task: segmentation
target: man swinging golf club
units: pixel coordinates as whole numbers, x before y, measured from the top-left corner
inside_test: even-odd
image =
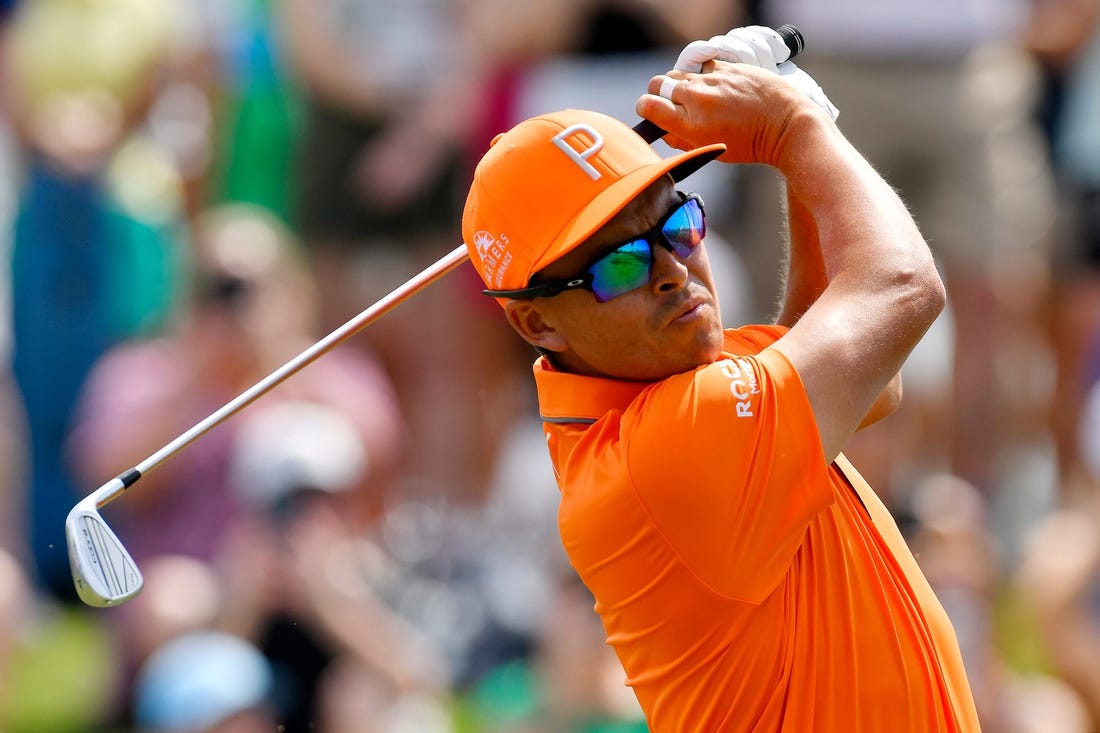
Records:
[[[534,366],[547,442],[562,493],[559,523],[563,544],[586,586],[654,733],[734,731],[978,731],[979,725],[953,629],[885,507],[840,451],[853,433],[892,412],[900,395],[899,368],[944,305],[945,293],[929,252],[905,205],[832,124],[837,113],[815,82],[788,61],[790,51],[777,31],[752,26],[685,47],[675,70],[652,79],[636,110],[682,152],[664,160],[632,129],[600,114],[573,110],[531,118],[498,137],[477,168],[463,219],[464,248],[458,248],[172,442],[86,497],[71,511],[66,527],[75,583],[82,598],[94,606],[119,604],[139,592],[141,574],[97,511],[174,453],[428,284],[470,259],[516,331],[543,353]],[[786,177],[789,242],[783,305],[776,324],[724,330],[706,252],[704,203],[674,184],[714,159],[773,165]]]
[[[891,413],[900,395],[899,367],[944,306],[945,292],[926,244],[901,200],[833,125],[834,111],[818,88],[776,74],[774,32],[751,27],[731,32],[727,48],[715,38],[694,71],[675,70],[654,78],[636,106],[682,152],[664,160],[626,125],[597,113],[569,110],[529,119],[496,138],[476,170],[463,217],[463,234],[473,262],[513,328],[543,354],[533,365],[545,435],[561,492],[559,528],[570,561],[593,595],[608,638],[655,733],[735,731],[977,731],[978,720],[952,626],[883,504],[840,451],[855,431]],[[676,183],[713,158],[732,163],[768,163],[785,175],[790,242],[783,305],[776,324],[724,330],[706,250],[704,203]]]

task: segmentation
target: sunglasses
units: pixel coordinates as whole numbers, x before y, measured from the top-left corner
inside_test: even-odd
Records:
[[[653,246],[659,244],[682,259],[689,257],[704,239],[706,232],[704,207],[699,195],[677,192],[681,198],[680,202],[664,215],[656,227],[627,241],[600,255],[573,277],[541,282],[518,290],[484,290],[485,295],[524,299],[553,296],[569,290],[584,289],[592,291],[598,303],[603,303],[643,286],[650,281],[655,258]]]

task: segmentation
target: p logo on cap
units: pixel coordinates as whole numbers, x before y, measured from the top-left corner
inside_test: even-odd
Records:
[[[574,124],[552,138],[553,143],[578,165],[594,180],[598,180],[602,175],[595,167],[588,163],[588,158],[597,153],[603,146],[603,139],[599,132],[587,124]],[[574,149],[568,141],[570,136],[581,131],[587,133],[593,141],[590,146],[579,151]]]

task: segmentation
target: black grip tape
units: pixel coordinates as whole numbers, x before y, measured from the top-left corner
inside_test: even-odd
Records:
[[[639,123],[634,126],[633,130],[647,142],[651,144],[665,135],[666,131],[661,128],[651,121],[643,118]]]

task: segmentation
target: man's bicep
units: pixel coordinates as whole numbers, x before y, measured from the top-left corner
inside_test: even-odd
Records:
[[[763,353],[778,352],[794,367],[802,381],[811,407],[826,460],[830,462],[841,452],[854,432],[862,425],[877,400],[900,369],[913,344],[899,342],[888,333],[865,327],[864,311],[875,304],[842,303],[831,308],[819,301],[792,329]]]

